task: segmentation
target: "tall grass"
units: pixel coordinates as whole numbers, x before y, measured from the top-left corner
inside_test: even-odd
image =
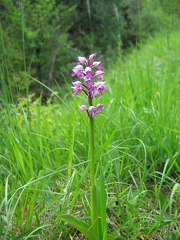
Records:
[[[180,129],[179,125],[180,105],[179,101],[180,87],[179,80],[180,76],[179,61],[179,32],[174,32],[166,36],[160,36],[150,40],[139,50],[135,50],[125,61],[120,60],[106,71],[106,79],[108,86],[108,93],[100,100],[105,106],[102,115],[95,119],[95,147],[96,151],[95,160],[99,168],[101,163],[106,189],[106,197],[108,230],[116,236],[122,239],[144,239],[170,239],[172,234],[180,235],[179,218],[179,198],[180,190],[179,175],[180,169],[179,158],[179,149]],[[0,175],[0,210],[1,214],[0,233],[2,239],[67,239],[75,239],[78,235],[80,240],[85,238],[60,220],[63,213],[70,213],[84,219],[89,209],[89,194],[90,164],[88,154],[88,129],[87,117],[78,110],[76,100],[72,101],[70,89],[64,93],[64,101],[52,99],[53,105],[49,101],[46,105],[42,105],[41,97],[33,102],[33,96],[21,98],[17,104],[10,104],[4,96],[9,96],[8,88],[4,81],[2,85],[0,119]],[[1,69],[1,76],[4,77],[4,69]]]

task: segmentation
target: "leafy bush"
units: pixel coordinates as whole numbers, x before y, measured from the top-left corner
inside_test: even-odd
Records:
[[[71,16],[75,6],[66,6],[54,0],[27,1],[23,2],[10,0],[6,1],[3,0],[0,6],[2,13],[1,20],[2,24],[1,49],[3,49],[3,54],[0,59],[3,61],[4,68],[8,68],[5,78],[9,78],[9,85],[13,87],[17,86],[25,89],[26,83],[22,84],[24,76],[27,73],[37,78],[42,81],[45,81],[49,86],[52,85],[52,81],[55,77],[58,81],[62,79],[61,72],[65,73],[68,67],[69,60],[73,51],[72,50],[72,44],[68,39],[68,30],[71,24]]]
[[[2,0],[0,4],[1,14],[0,19],[2,23],[1,40],[0,45],[2,52],[0,58],[2,61],[2,75],[5,82],[8,82],[8,86],[14,90],[17,86],[19,90],[23,90],[30,85],[33,91],[40,92],[39,86],[34,82],[28,80],[27,75],[30,75],[50,86],[54,85],[54,80],[61,84],[64,80],[62,74],[69,80],[69,71],[71,64],[77,57],[77,55],[87,55],[96,51],[105,64],[112,62],[117,55],[121,53],[121,48],[126,49],[146,38],[158,30],[169,28],[178,21],[176,16],[178,12],[176,9],[177,4],[173,1],[169,9],[168,1],[164,0],[159,1],[153,0],[141,0],[137,1],[133,0],[116,0],[112,1],[99,0],[92,1],[74,0],[72,4],[65,1],[52,0],[24,1]]]
[[[135,44],[139,41],[158,30],[162,30],[162,28],[166,28],[169,23],[169,18],[168,13],[165,13],[164,10],[157,0],[122,0],[124,1],[114,0],[113,2],[104,0],[98,1],[86,2],[79,0],[75,0],[76,8],[73,15],[74,19],[72,27],[70,30],[70,35],[76,46],[81,46],[81,48],[87,55],[93,51],[98,52],[105,56],[105,60],[112,60],[112,57],[117,56],[117,49],[120,47],[126,49]]]

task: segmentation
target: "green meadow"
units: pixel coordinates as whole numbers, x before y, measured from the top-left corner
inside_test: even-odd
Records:
[[[112,234],[119,239],[155,239],[160,240],[179,239],[180,233],[180,152],[180,103],[179,99],[180,93],[180,31],[172,31],[150,37],[147,41],[123,59],[121,55],[116,62],[109,65],[105,70],[105,78],[108,90],[100,100],[105,106],[101,115],[95,118],[95,156],[97,181],[99,177],[99,168],[103,171],[105,190],[105,195],[108,232]],[[72,99],[71,83],[67,82],[64,88],[57,87],[57,92],[39,82],[51,95],[45,105],[41,97],[36,98],[30,93],[13,103],[8,101],[11,93],[4,81],[1,94],[0,119],[0,224],[0,239],[11,239],[15,240],[24,239],[86,239],[77,230],[61,220],[62,214],[66,213],[71,214],[85,221],[89,211],[90,183],[89,130],[88,116],[79,110],[78,103],[86,100],[80,95]],[[38,82],[27,74],[25,79]],[[3,68],[1,73],[3,77]]]

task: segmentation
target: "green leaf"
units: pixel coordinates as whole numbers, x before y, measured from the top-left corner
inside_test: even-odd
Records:
[[[100,185],[99,183],[100,187],[100,201],[99,206],[100,204],[101,221],[101,225],[103,237],[103,239],[107,239],[107,229],[106,212],[106,195],[104,182],[104,178],[103,174],[102,167],[100,167]]]
[[[73,227],[74,227],[87,237],[90,240],[101,240],[97,238],[94,234],[91,229],[91,226],[90,226],[86,223],[81,220],[78,219],[71,215],[70,215],[65,214],[60,217],[60,219],[65,222],[66,222]],[[110,238],[109,240],[111,240]]]
[[[40,229],[36,229],[38,230],[30,230],[26,232],[23,233],[17,237],[11,239],[16,240],[22,240],[23,239],[33,232],[33,234],[36,234],[42,230]]]
[[[109,234],[107,234],[107,238],[105,239],[110,240],[115,240],[114,236],[113,236]]]
[[[180,236],[176,238],[176,235],[173,233],[172,232],[171,240],[180,240]]]

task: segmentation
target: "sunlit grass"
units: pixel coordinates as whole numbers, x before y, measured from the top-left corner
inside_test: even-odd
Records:
[[[180,216],[179,205],[180,186],[179,179],[180,172],[179,155],[180,126],[179,128],[180,106],[179,97],[180,93],[179,42],[179,31],[166,36],[159,36],[154,39],[150,39],[148,43],[132,53],[125,61],[120,60],[106,71],[106,79],[108,86],[108,91],[101,100],[105,107],[102,115],[95,119],[95,154],[97,169],[102,168],[106,189],[106,198],[109,232],[127,239],[137,239],[142,236],[146,239],[170,239],[173,232],[179,237],[180,233],[179,220]],[[69,213],[84,219],[89,210],[90,178],[88,119],[77,107],[77,99],[71,100],[71,89],[64,93],[65,98],[64,102],[53,96],[52,103],[41,105],[41,98],[33,102],[33,97],[19,99],[19,104],[7,104],[4,98],[1,99],[0,124],[0,166],[0,209],[1,213],[0,232],[2,239],[30,239],[58,239],[74,239],[79,234],[60,220],[62,213]],[[3,96],[8,96],[7,90],[4,86]],[[79,239],[84,239],[82,235]]]

